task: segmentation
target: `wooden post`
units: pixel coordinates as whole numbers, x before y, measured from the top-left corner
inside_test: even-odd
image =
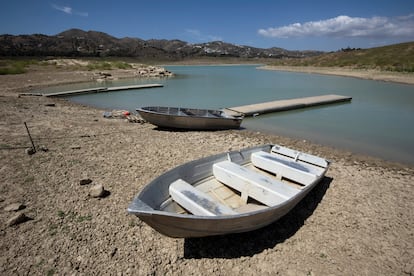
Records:
[[[28,135],[32,145],[32,147],[34,151],[35,152],[36,152],[36,148],[33,141],[28,128],[26,122],[24,122],[24,124],[26,128]]]

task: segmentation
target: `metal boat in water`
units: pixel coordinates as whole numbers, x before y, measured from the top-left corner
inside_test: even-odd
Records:
[[[212,130],[235,129],[239,128],[244,116],[234,116],[226,114],[223,110],[199,109],[192,108],[172,107],[152,106],[150,107],[143,107],[136,109],[142,118],[150,123],[162,128],[186,129],[189,130]]]

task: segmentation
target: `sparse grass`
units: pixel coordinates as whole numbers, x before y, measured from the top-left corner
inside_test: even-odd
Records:
[[[34,64],[38,64],[38,61],[30,59],[29,60],[25,59],[19,59],[17,60],[0,60],[0,75],[17,74],[21,74],[27,72],[27,67]]]
[[[33,183],[35,178],[33,177],[35,176],[28,176],[24,179],[24,183],[27,184]]]
[[[85,216],[78,216],[76,220],[78,222],[91,221],[92,219],[92,215],[89,214]]]
[[[76,165],[81,164],[81,160],[77,159],[72,159],[74,160],[70,160],[68,161],[69,165],[73,166]]]
[[[320,253],[320,258],[326,259],[327,257],[328,256],[324,253]]]
[[[0,59],[0,75],[15,74],[22,74],[27,72],[30,65],[49,66],[59,67],[56,62],[54,63],[49,61],[41,60],[43,61],[26,58],[17,58],[15,59]],[[130,69],[134,67],[128,62],[117,60],[93,60],[86,59],[88,65],[82,65],[78,64],[74,65],[68,65],[66,66],[76,70],[86,69],[91,71],[96,70],[103,70],[126,69]]]
[[[132,67],[132,65],[128,63],[120,61],[114,61],[116,62],[112,62],[112,63],[115,68],[122,69],[131,69]]]
[[[13,147],[11,146],[10,145],[1,143],[0,145],[0,149],[9,149]]]
[[[58,217],[63,218],[67,215],[62,211],[60,209],[57,213]]]
[[[45,263],[45,260],[43,258],[39,261],[40,262],[35,265],[38,267],[39,267]]]
[[[57,234],[58,230],[58,226],[56,224],[52,224],[48,226],[50,227],[48,228],[50,236],[55,236]]]
[[[300,59],[282,59],[271,64],[273,65],[304,66],[329,67],[347,67],[359,69],[374,69],[386,71],[405,72],[414,72],[414,42],[410,42],[393,45],[367,49],[358,49],[347,51],[341,51],[328,53],[313,57]]]
[[[103,62],[97,62],[89,63],[87,66],[88,70],[92,71],[93,70],[111,70],[112,68],[112,67],[111,63],[105,61]]]
[[[84,216],[78,214],[78,213],[71,211],[65,212],[61,210],[58,210],[57,212],[57,216],[62,219],[69,219],[67,220],[72,221],[81,222],[88,221],[92,220],[92,215],[88,214]]]
[[[48,231],[50,236],[54,236],[58,234],[58,233],[62,233],[69,234],[71,225],[73,222],[78,223],[80,223],[93,220],[92,219],[92,215],[90,214],[84,215],[80,215],[76,212],[72,211],[67,211],[67,212],[60,210],[58,210],[56,214],[61,219],[59,223],[55,224],[56,223],[51,223],[48,227]]]
[[[89,64],[87,66],[88,70],[104,70],[123,69],[129,69],[133,67],[128,63],[121,61],[92,61],[94,62],[89,62]]]

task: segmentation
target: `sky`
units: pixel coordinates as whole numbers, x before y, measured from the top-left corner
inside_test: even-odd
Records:
[[[278,47],[290,50],[310,50],[335,51],[344,48],[369,48],[409,41],[414,41],[414,0],[287,0],[123,0],[114,1],[102,0],[0,0],[0,34],[39,34],[54,35],[72,28],[104,32],[118,38],[128,37],[144,39],[177,39],[191,43],[204,43],[214,41],[222,41],[234,44],[262,48]]]

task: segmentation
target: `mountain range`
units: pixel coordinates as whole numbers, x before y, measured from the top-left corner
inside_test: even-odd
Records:
[[[128,57],[145,59],[164,60],[180,60],[203,57],[221,57],[244,58],[269,58],[273,59],[290,58],[298,58],[316,56],[324,53],[319,51],[293,51],[275,47],[266,49],[237,45],[218,41],[196,44],[192,44],[179,40],[172,40],[156,39],[144,40],[137,38],[117,38],[102,32],[94,31],[85,31],[78,29],[71,29],[55,35],[50,36],[42,34],[22,35],[10,35],[8,34],[0,35],[0,56],[50,56],[73,57]]]

